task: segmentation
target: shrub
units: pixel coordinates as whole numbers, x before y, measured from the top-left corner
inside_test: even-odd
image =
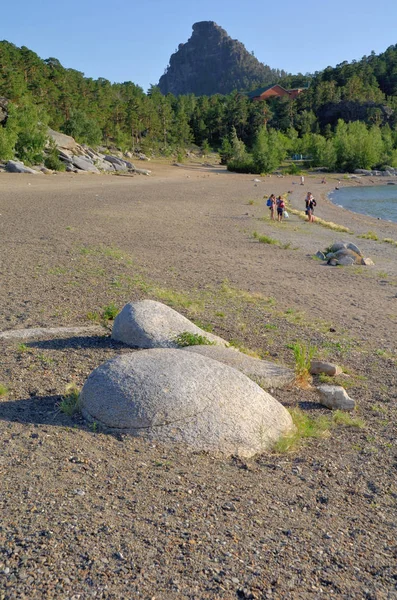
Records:
[[[76,384],[72,383],[67,385],[65,390],[65,394],[62,398],[58,405],[58,409],[66,415],[71,416],[81,411],[80,400],[80,394]]]
[[[106,320],[114,320],[118,313],[119,313],[119,309],[112,303],[103,308],[103,318]]]
[[[215,345],[215,344],[202,335],[185,331],[178,335],[175,340],[179,347],[184,347],[196,345]]]
[[[310,372],[311,361],[314,355],[316,348],[306,344],[297,342],[292,345],[292,349],[294,354],[295,364],[295,380],[298,385],[302,387],[309,387],[312,380]]]

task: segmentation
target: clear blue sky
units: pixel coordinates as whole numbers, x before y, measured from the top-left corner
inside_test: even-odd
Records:
[[[193,22],[211,20],[225,29],[231,37],[239,40],[262,62],[274,68],[282,68],[290,73],[319,71],[329,65],[334,66],[344,60],[359,59],[373,50],[378,54],[397,41],[397,0],[383,0],[378,3],[368,0],[286,0],[277,2],[262,0],[133,0],[126,1],[82,0],[78,3],[52,0],[20,0],[16,5],[7,2],[1,7],[0,40],[8,40],[18,46],[24,45],[34,51],[42,58],[55,57],[66,67],[76,69],[93,78],[103,77],[113,82],[132,81],[147,90],[150,84],[156,84],[168,63],[170,56],[181,42],[186,42],[191,35]]]

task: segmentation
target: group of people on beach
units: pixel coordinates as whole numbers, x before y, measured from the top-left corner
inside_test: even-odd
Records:
[[[286,207],[284,198],[281,195],[276,198],[275,194],[271,194],[267,201],[267,205],[270,211],[270,219],[274,221],[277,213],[277,219],[280,223],[283,219],[283,217],[288,217],[288,213],[286,211]],[[308,218],[308,222],[314,222],[315,218],[313,212],[314,214],[314,209],[317,204],[315,199],[312,193],[308,192],[305,199],[305,213]]]
[[[271,194],[267,201],[267,206],[269,207],[271,220],[275,220],[275,216],[277,212],[277,221],[281,222],[285,213],[285,202],[283,197],[279,196],[276,198],[275,194]]]

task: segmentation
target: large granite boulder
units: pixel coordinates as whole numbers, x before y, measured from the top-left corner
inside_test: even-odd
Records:
[[[79,147],[78,143],[76,142],[74,138],[65,134],[55,131],[48,127],[47,132],[48,137],[53,140],[58,148],[66,149],[72,151],[76,151]]]
[[[292,383],[295,377],[294,373],[291,369],[277,365],[271,362],[266,361],[251,357],[233,348],[228,348],[215,345],[195,345],[184,348],[185,351],[197,353],[208,357],[230,366],[242,372],[265,389],[278,388],[284,387]]]
[[[172,349],[153,349],[119,356],[101,365],[90,374],[81,392],[81,408],[85,418],[111,430],[130,434],[168,445],[183,445],[194,451],[207,451],[217,455],[235,455],[250,457],[270,447],[283,435],[293,431],[294,427],[288,411],[269,394],[243,374],[228,366],[201,355]]]
[[[128,303],[117,316],[114,321],[112,332],[112,338],[133,347],[144,348],[179,348],[176,340],[177,336],[185,332],[205,337],[208,341],[225,346],[226,342],[217,336],[202,330],[178,312],[163,304],[152,300],[145,300]]]

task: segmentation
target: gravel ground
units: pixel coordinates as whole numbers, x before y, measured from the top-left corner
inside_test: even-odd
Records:
[[[0,382],[6,389],[0,399],[0,598],[111,598],[180,599],[344,598],[397,599],[396,474],[397,324],[397,247],[381,240],[397,238],[397,225],[356,215],[332,205],[324,196],[338,179],[321,186],[319,177],[308,177],[304,188],[291,178],[254,178],[191,165],[178,169],[155,163],[152,178],[77,175],[31,176],[0,174],[0,230],[1,242],[0,331],[33,327],[85,326],[104,323],[104,334],[52,335],[30,340],[1,340]],[[67,383],[81,387],[91,370],[110,357],[132,350],[110,340],[109,308],[140,298],[160,299],[238,346],[253,349],[262,357],[293,366],[291,343],[299,340],[316,346],[318,354],[344,366],[343,383],[357,403],[363,427],[336,426],[327,437],[308,441],[291,454],[268,453],[246,462],[232,458],[223,460],[177,448],[157,447],[138,439],[108,435],[85,423],[79,416],[67,417],[58,408]],[[295,215],[280,225],[269,222],[263,194],[288,192],[291,207],[301,208],[308,188],[318,197],[317,216],[351,228],[351,236],[300,221]],[[374,267],[330,268],[312,258],[313,253],[342,238],[355,242],[375,263]],[[318,404],[314,390],[276,390],[273,395],[286,406],[299,406],[312,417],[330,413]],[[252,237],[254,230],[280,241],[278,245],[261,244]],[[377,234],[378,240],[357,237],[371,231]]]

